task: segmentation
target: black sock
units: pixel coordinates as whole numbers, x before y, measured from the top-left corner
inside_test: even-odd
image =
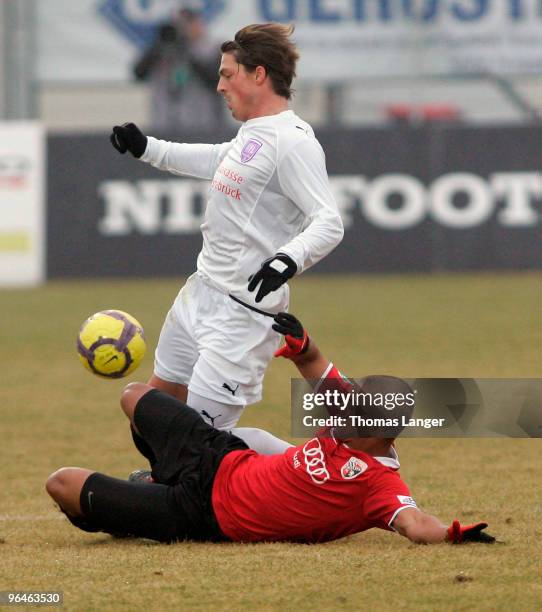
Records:
[[[87,519],[82,516],[70,516],[60,505],[59,508],[60,510],[74,526],[84,531],[94,533],[92,532],[97,532],[102,531],[90,523]]]

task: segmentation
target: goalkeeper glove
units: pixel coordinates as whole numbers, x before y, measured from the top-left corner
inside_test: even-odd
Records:
[[[297,265],[288,255],[281,253],[277,253],[276,255],[264,261],[259,271],[249,278],[248,291],[253,292],[261,280],[261,284],[254,300],[259,303],[263,298],[271,292],[276,290],[296,274],[297,269]]]
[[[495,543],[495,538],[483,531],[489,524],[482,522],[466,526],[462,526],[458,520],[454,520],[452,524],[447,531],[447,537],[448,541],[454,544],[468,542]]]
[[[125,123],[121,126],[114,126],[110,136],[110,140],[114,148],[122,154],[124,154],[128,151],[136,158],[140,158],[146,150],[147,144],[147,138],[134,123]]]
[[[301,323],[294,315],[284,312],[277,314],[274,318],[275,322],[271,327],[276,331],[284,335],[286,344],[275,352],[275,357],[284,357],[290,359],[298,355],[304,354],[309,349],[309,336]]]

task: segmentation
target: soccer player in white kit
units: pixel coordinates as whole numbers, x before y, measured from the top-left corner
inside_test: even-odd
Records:
[[[142,161],[173,174],[211,180],[204,221],[202,225],[203,245],[197,261],[197,270],[182,288],[166,318],[155,354],[155,370],[149,384],[176,397],[198,411],[217,429],[233,429],[245,406],[260,400],[264,372],[280,341],[280,336],[271,329],[273,320],[234,301],[230,295],[270,313],[287,310],[289,298],[287,280],[309,268],[329,253],[343,238],[343,227],[336,203],[330,190],[323,151],[311,127],[288,108],[298,53],[290,38],[293,27],[270,23],[250,25],[237,32],[234,40],[223,43],[217,91],[224,97],[233,117],[243,123],[234,140],[220,144],[180,144],[144,136],[133,122],[114,127],[110,142],[120,153],[129,151]]]

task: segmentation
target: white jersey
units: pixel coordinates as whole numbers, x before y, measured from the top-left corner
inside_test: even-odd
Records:
[[[299,274],[328,254],[342,239],[343,227],[336,203],[330,190],[323,151],[310,126],[289,110],[275,115],[260,117],[246,121],[232,141],[216,145],[172,143],[149,137],[146,150],[141,160],[170,173],[211,180],[205,217],[202,226],[203,246],[197,262],[198,271],[224,292],[232,293],[252,303],[254,295],[247,292],[248,277],[259,270],[263,261],[280,251],[290,256],[297,265]],[[265,297],[260,307],[271,309],[283,299],[286,286]]]

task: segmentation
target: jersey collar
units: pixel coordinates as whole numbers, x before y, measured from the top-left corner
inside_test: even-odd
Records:
[[[385,466],[397,470],[400,468],[400,464],[397,453],[394,446],[390,446],[390,455],[385,457],[373,456],[373,458]],[[334,434],[334,428],[331,428],[330,432],[333,439],[337,445],[341,444],[345,447],[355,452],[355,449],[351,449],[347,444],[337,439]]]
[[[291,108],[276,114],[257,117],[248,120],[244,122],[243,126],[251,126],[260,123],[274,122],[277,118],[282,117],[289,115],[293,115],[294,112]]]
[[[374,457],[375,460],[379,461],[382,465],[398,470],[400,466],[398,455],[393,445],[390,449],[390,456],[384,457]]]

